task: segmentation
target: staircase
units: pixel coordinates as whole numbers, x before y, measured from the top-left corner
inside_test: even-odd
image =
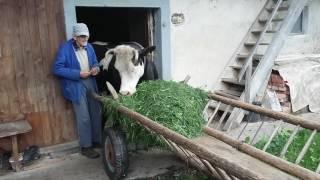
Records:
[[[274,62],[279,53],[287,37],[304,8],[308,0],[268,0],[252,25],[234,54],[233,55],[214,89],[216,94],[235,99],[239,99],[250,103],[254,101],[258,92],[265,87]],[[246,112],[238,108],[234,108],[230,111],[230,107],[226,107],[230,113],[229,117],[223,127],[224,130],[230,130],[231,127],[239,125],[243,118]],[[221,107],[215,107],[222,111]]]

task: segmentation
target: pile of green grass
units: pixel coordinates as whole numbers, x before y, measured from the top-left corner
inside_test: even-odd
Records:
[[[320,162],[320,135],[318,132],[304,157],[299,164],[300,166],[304,167],[313,171],[315,171],[317,167]],[[298,132],[295,137],[293,141],[289,147],[285,155],[285,159],[289,161],[294,163],[305,144],[310,136],[312,132],[309,130],[303,129]],[[288,140],[292,132],[291,130],[282,130],[281,132],[276,135],[267,149],[266,152],[270,153],[276,156],[280,155],[281,151]],[[262,138],[254,145],[261,150],[266,143],[268,138]]]
[[[137,91],[133,96],[120,96],[120,104],[121,104],[141,114],[146,116],[155,121],[186,137],[191,138],[196,137],[201,135],[202,127],[204,121],[202,116],[202,112],[207,102],[207,93],[199,89],[195,89],[188,85],[171,81],[156,80],[158,81],[147,81],[142,83],[138,86]],[[146,129],[132,120],[122,115],[115,112],[111,108],[116,106],[107,105],[106,108],[105,114],[108,115],[112,114],[121,128],[125,131],[128,143],[141,144],[147,147],[156,146],[164,146],[164,144],[159,137],[154,134],[149,133]]]

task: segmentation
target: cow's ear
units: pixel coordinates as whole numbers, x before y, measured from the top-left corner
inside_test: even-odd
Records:
[[[139,51],[139,55],[141,56],[145,56],[146,54],[155,50],[156,46],[151,46],[146,48],[145,48]]]
[[[134,49],[132,53],[133,53],[133,56],[131,60],[134,65],[137,66],[139,63],[138,58],[139,60],[139,53],[138,55],[139,52],[138,51]]]

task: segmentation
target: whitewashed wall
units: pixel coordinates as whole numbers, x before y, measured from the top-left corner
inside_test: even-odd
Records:
[[[281,52],[281,56],[299,54],[319,54],[320,52],[320,0],[311,0],[308,4],[308,10],[307,25],[307,29],[305,34],[294,35],[290,35],[287,40]]]
[[[208,89],[212,89],[220,74],[224,69],[227,63],[265,3],[266,0],[185,0],[170,0],[170,6],[171,14],[176,13],[183,13],[186,21],[180,25],[171,25],[171,40],[172,54],[171,58],[172,68],[172,78],[176,80],[182,80],[188,73],[191,77],[190,84],[197,87],[202,87]]]
[[[185,22],[180,25],[171,25],[171,31],[172,63],[172,78],[175,80],[182,80],[187,74],[191,75],[190,84],[197,87],[202,87],[208,89],[212,89],[219,76],[239,44],[263,6],[266,0],[171,0],[170,5],[171,14],[176,13],[182,13],[185,17]],[[282,56],[298,54],[311,54],[320,53],[320,0],[310,0],[309,5],[309,12],[307,26],[307,30],[305,34],[295,35],[290,35],[287,40],[280,54]]]

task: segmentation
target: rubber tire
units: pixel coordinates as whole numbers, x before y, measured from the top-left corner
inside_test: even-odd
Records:
[[[103,139],[102,154],[104,169],[110,180],[116,180],[126,176],[129,164],[128,152],[126,143],[122,131],[112,128],[105,128],[103,134]]]

